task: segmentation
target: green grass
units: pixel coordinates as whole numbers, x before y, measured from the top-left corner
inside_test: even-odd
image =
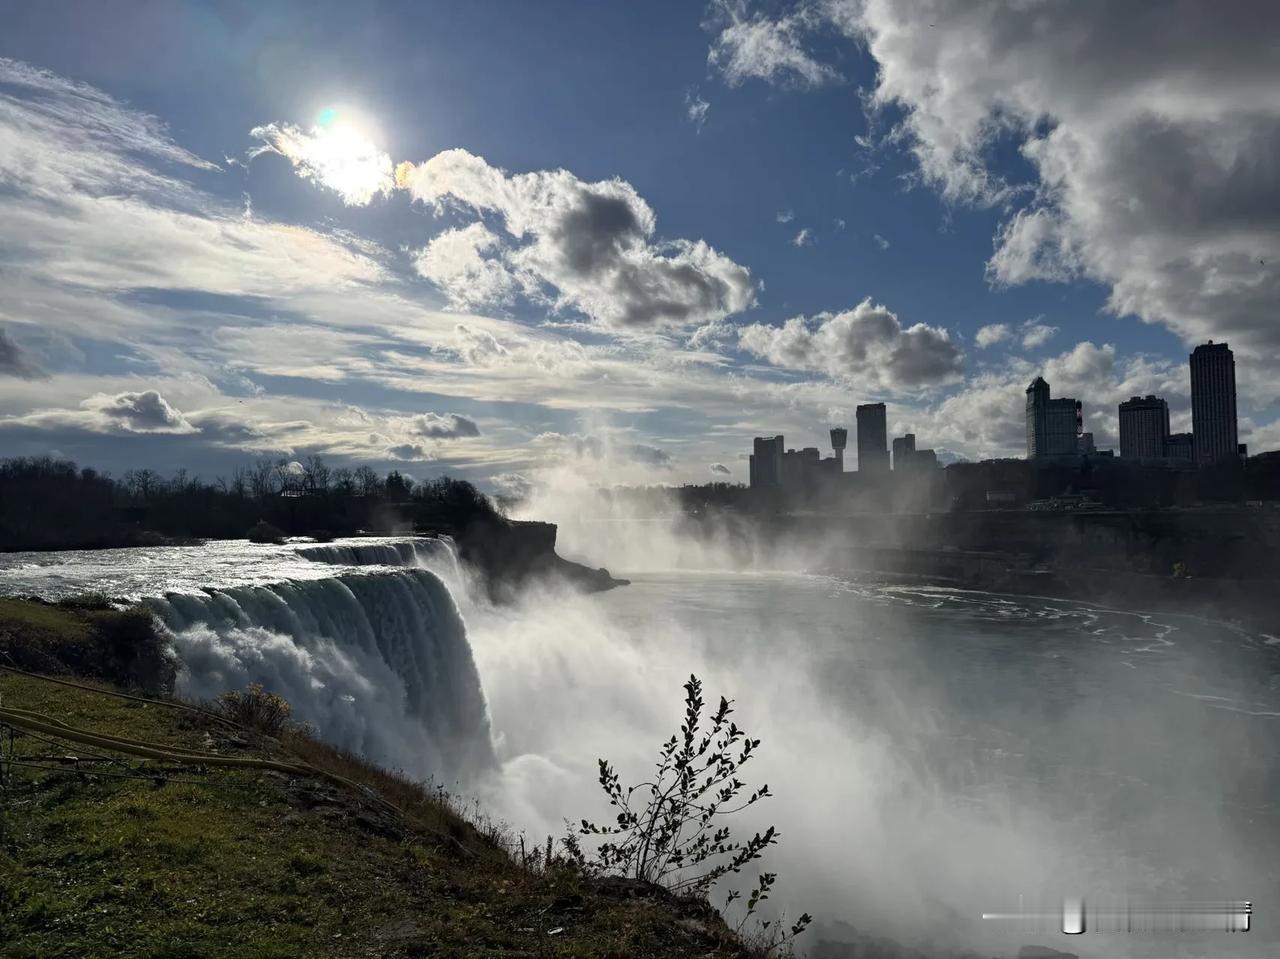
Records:
[[[627,957],[744,956],[748,953],[706,906],[662,897],[625,900],[566,866],[539,873],[520,868],[491,835],[466,822],[443,796],[298,733],[244,747],[243,738],[197,713],[137,702],[6,672],[0,673],[0,706],[33,710],[87,730],[172,746],[306,762],[362,784],[404,811],[404,815],[325,781],[220,767],[177,767],[165,782],[78,776],[73,769],[48,771],[11,767],[7,788],[0,792],[0,959],[131,956],[153,959],[248,957]],[[12,743],[17,759],[87,754],[70,744],[55,746],[18,734]],[[75,631],[57,611],[23,610],[36,628]]]
[[[105,598],[92,596],[52,604],[26,599],[0,598],[0,664],[48,674],[86,676],[157,691],[170,687],[173,679],[173,666],[164,653],[151,613],[140,605],[114,609]]]

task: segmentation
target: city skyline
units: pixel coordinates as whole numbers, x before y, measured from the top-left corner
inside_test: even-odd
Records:
[[[1044,16],[1053,30],[1003,30],[982,11],[901,3],[596,5],[590,16],[567,16],[569,6],[504,4],[502,17],[430,3],[356,11],[334,4],[245,7],[174,2],[158,17],[144,4],[107,12],[94,3],[16,7],[0,36],[0,210],[9,226],[0,307],[0,443],[10,455],[59,455],[121,473],[134,465],[213,477],[261,456],[367,463],[424,479],[448,472],[496,491],[520,489],[556,471],[590,482],[747,482],[747,448],[761,426],[793,436],[855,421],[857,405],[884,403],[886,437],[915,435],[945,462],[1025,455],[1025,386],[1041,374],[1059,396],[1077,398],[1097,448],[1119,448],[1118,404],[1136,395],[1165,398],[1174,436],[1193,429],[1186,354],[1211,336],[1235,350],[1239,440],[1257,452],[1280,447],[1280,391],[1270,373],[1280,355],[1280,226],[1267,199],[1276,159],[1260,147],[1280,124],[1280,108],[1260,93],[1272,68],[1258,18],[1196,12],[1178,20],[1117,8],[1008,6],[1005,25]],[[1182,42],[1198,30],[1231,37],[1232,69]],[[1086,38],[1088,70],[1054,36]],[[1095,197],[1131,196],[1126,216]]]

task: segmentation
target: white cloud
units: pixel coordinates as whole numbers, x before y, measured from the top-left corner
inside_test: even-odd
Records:
[[[794,246],[801,247],[808,246],[814,244],[812,232],[809,228],[802,228],[794,237],[791,242]]]
[[[878,234],[873,234],[873,239],[881,250],[887,250],[890,246],[890,242],[882,236]]]
[[[979,328],[975,336],[976,345],[980,348],[985,349],[998,343],[1008,341],[1012,334],[1008,324],[998,323],[985,325]]]
[[[776,221],[781,224],[791,223],[794,219],[794,212],[790,209],[779,211],[776,215]]]
[[[691,89],[686,95],[685,104],[686,117],[700,132],[706,120],[711,103]]]
[[[1037,317],[1023,323],[1022,328],[1021,341],[1024,349],[1036,349],[1043,346],[1059,332],[1058,327],[1039,322],[1043,317]]]
[[[717,32],[708,53],[708,63],[720,71],[730,86],[737,86],[753,78],[776,84],[804,87],[814,87],[841,80],[840,74],[831,67],[820,62],[805,48],[805,37],[819,23],[815,13],[806,4],[791,14],[773,20],[761,14],[749,15],[743,0],[718,0],[713,5],[713,16],[709,25]]]
[[[485,305],[506,306],[511,304],[519,285],[517,279],[498,256],[484,255],[500,248],[500,238],[477,221],[463,228],[446,230],[435,237],[415,256],[414,265],[418,273],[438,286],[448,297],[453,308],[467,309]]]
[[[782,368],[813,371],[883,389],[905,389],[953,382],[959,378],[962,356],[947,330],[918,323],[905,329],[893,312],[867,298],[849,311],[792,318],[780,327],[753,324],[740,329],[740,347]]]
[[[1188,341],[1227,338],[1242,359],[1266,365],[1280,359],[1280,327],[1273,316],[1280,297],[1280,205],[1274,185],[1280,181],[1280,105],[1274,38],[1280,31],[1280,4],[1184,4],[1173,17],[1165,7],[1151,4],[1017,0],[978,4],[939,4],[925,0],[835,0],[830,8],[842,28],[865,44],[879,67],[873,102],[906,112],[897,135],[911,146],[922,178],[953,202],[1015,206],[1001,228],[987,271],[997,285],[1085,276],[1110,288],[1109,310],[1164,324]],[[993,144],[1015,144],[1035,174],[1030,183],[1009,182],[992,164]]]
[[[675,240],[654,243],[655,215],[630,184],[618,179],[588,183],[563,170],[510,175],[462,149],[447,150],[418,165],[400,164],[396,181],[415,198],[438,206],[449,201],[480,212],[496,212],[501,216],[511,245],[502,252],[502,262],[526,295],[543,298],[557,309],[576,309],[604,327],[625,328],[697,325],[743,311],[755,302],[755,286],[748,271],[701,241]]]
[[[183,433],[198,432],[196,428],[157,391],[149,390],[141,392],[127,392],[112,396],[97,396],[87,399],[82,405],[85,409],[99,413],[109,423],[118,424],[119,428],[132,432]]]

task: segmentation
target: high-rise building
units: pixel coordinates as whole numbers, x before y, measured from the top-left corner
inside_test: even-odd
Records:
[[[889,472],[890,463],[887,439],[886,409],[884,403],[858,405],[856,409],[857,442],[858,456],[858,472]]]
[[[753,452],[749,458],[749,475],[751,488],[777,487],[782,484],[782,464],[784,453],[784,436],[779,435],[771,437],[755,437],[753,444]]]
[[[1202,464],[1212,463],[1238,455],[1237,414],[1234,356],[1226,343],[1211,342],[1195,347],[1190,357],[1190,369],[1193,437],[1196,461]]]
[[[1028,459],[1038,459],[1047,457],[1076,455],[1079,451],[1078,437],[1082,429],[1081,402],[1071,398],[1052,399],[1049,384],[1041,377],[1037,377],[1026,389],[1026,438]]]
[[[1169,412],[1167,402],[1163,399],[1150,394],[1144,397],[1135,396],[1119,404],[1119,427],[1120,457],[1128,459],[1161,458],[1165,456],[1165,444],[1169,437]]]
[[[892,466],[895,471],[910,468],[912,459],[916,451],[914,434],[908,433],[901,437],[894,438],[892,442]]]
[[[847,429],[842,427],[839,427],[830,429],[830,437],[836,463],[835,472],[843,472],[844,468],[844,452],[847,446]]]

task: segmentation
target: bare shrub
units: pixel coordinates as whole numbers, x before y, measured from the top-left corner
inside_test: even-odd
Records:
[[[685,717],[678,733],[662,744],[653,778],[624,789],[617,773],[605,759],[599,759],[599,782],[617,811],[615,824],[602,826],[583,819],[575,831],[580,836],[602,837],[593,858],[588,858],[572,835],[565,849],[587,869],[667,886],[674,892],[706,897],[717,880],[740,871],[778,841],[779,833],[771,826],[743,842],[735,841],[725,819],[771,795],[767,784],[749,792],[738,772],[753,758],[760,743],[731,721],[732,701],[723,698],[704,724],[702,684],[694,675],[685,684]],[[780,921],[762,921],[755,937],[759,951],[765,954],[780,948],[800,934],[813,920],[806,912],[787,930]],[[739,932],[768,897],[777,875],[763,871],[745,903],[745,914],[738,926]],[[731,890],[725,902],[726,912],[742,895]]]
[[[291,706],[283,697],[265,690],[259,683],[251,683],[242,691],[230,691],[222,693],[215,702],[215,707],[220,714],[242,726],[270,736],[278,736],[286,729],[291,712]]]

